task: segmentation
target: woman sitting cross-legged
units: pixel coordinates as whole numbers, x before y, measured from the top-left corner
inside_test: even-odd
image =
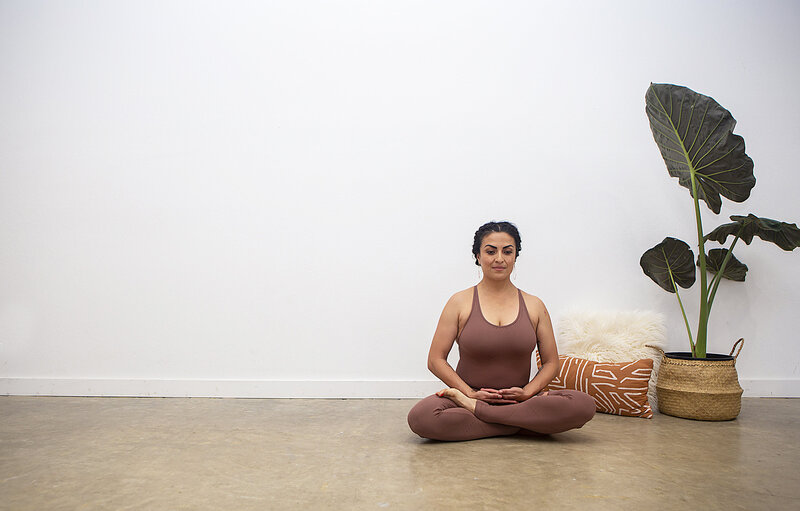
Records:
[[[490,222],[480,227],[475,234],[473,252],[476,262],[482,269],[483,279],[475,286],[454,294],[445,305],[433,338],[428,358],[428,368],[449,387],[422,400],[408,412],[408,425],[420,437],[438,440],[456,441],[515,434],[553,434],[581,427],[593,417],[596,407],[594,399],[586,393],[572,390],[542,391],[558,373],[559,361],[552,325],[548,312],[541,300],[518,289],[511,283],[510,277],[521,248],[519,232],[513,224],[506,222]],[[538,344],[542,367],[531,381],[531,354]],[[459,344],[460,359],[455,371],[446,360],[454,342]]]

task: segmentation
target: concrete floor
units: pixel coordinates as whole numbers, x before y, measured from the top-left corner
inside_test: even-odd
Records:
[[[140,509],[144,510],[259,509],[584,509],[714,509],[735,510],[797,509],[800,498],[800,399],[744,399],[741,417],[728,423],[696,422],[658,414],[651,420],[599,414],[582,429],[548,437],[506,437],[459,443],[439,443],[420,439],[408,429],[405,418],[413,400],[293,400],[0,397],[0,510]]]

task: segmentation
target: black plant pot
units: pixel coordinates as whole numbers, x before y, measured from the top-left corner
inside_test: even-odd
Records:
[[[685,360],[698,360],[707,361],[730,360],[735,360],[735,357],[732,355],[718,354],[712,353],[707,353],[705,358],[698,358],[692,357],[691,352],[667,352],[663,355],[674,359]]]

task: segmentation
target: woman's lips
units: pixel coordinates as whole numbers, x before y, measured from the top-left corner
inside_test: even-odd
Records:
[[[505,269],[506,268],[500,267],[493,267],[494,270],[501,271]]]

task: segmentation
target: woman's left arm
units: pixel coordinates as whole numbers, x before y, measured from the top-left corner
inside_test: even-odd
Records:
[[[552,381],[559,372],[559,360],[551,318],[543,302],[535,296],[528,307],[529,312],[533,312],[531,319],[536,331],[539,354],[543,365],[532,380],[522,388],[500,389],[504,399],[513,399],[517,401],[524,401],[536,395]]]

